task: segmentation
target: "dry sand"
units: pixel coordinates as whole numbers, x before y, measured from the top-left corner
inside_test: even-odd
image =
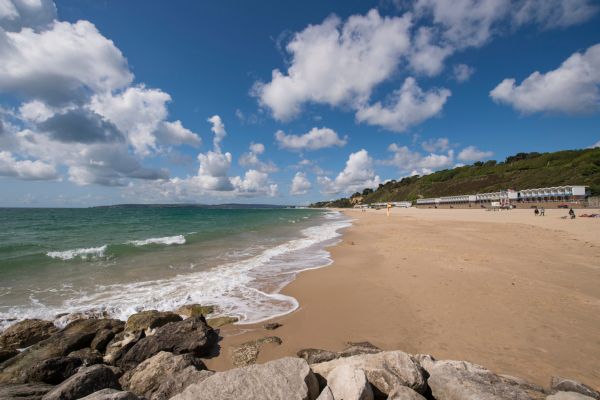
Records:
[[[344,233],[341,243],[330,249],[334,263],[327,267],[302,273],[282,292],[299,299],[300,309],[276,320],[284,325],[273,332],[262,329],[262,325],[235,325],[222,328],[221,356],[207,361],[208,366],[217,370],[230,368],[229,354],[231,347],[252,339],[272,335],[282,337],[283,345],[265,345],[259,356],[259,362],[294,354],[300,349],[309,347],[340,351],[347,341],[369,341],[384,349],[397,349],[412,353],[429,353],[440,359],[459,359],[478,363],[496,372],[519,376],[546,386],[552,374],[570,377],[600,389],[600,219],[563,220],[566,210],[546,210],[546,217],[536,217],[528,210],[489,212],[482,210],[393,209],[391,217],[386,217],[385,211],[343,211],[355,221]]]

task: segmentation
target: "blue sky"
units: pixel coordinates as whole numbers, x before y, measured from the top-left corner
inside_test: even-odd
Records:
[[[600,2],[585,0],[459,0],[282,2],[278,1],[150,1],[0,0],[0,206],[84,206],[120,203],[188,202],[201,203],[235,202],[297,204],[339,197],[385,181],[488,159],[502,159],[520,151],[551,151],[595,146],[600,140]]]

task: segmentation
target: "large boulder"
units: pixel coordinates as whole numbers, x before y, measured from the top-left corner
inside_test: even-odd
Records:
[[[32,400],[39,400],[54,387],[51,385],[40,383],[28,383],[26,384],[14,384],[0,385],[0,399],[5,400],[21,400],[25,399]]]
[[[143,361],[162,351],[165,351],[177,354],[191,353],[198,357],[207,356],[211,354],[218,340],[218,336],[216,332],[208,326],[203,316],[199,316],[176,322],[169,323],[157,329],[154,335],[145,337],[134,344],[128,352],[123,357],[118,364],[127,370],[133,368]]]
[[[93,393],[102,389],[110,388],[115,389],[121,389],[118,380],[120,374],[117,368],[104,365],[93,365],[95,366],[81,368],[78,372],[47,393],[42,400],[75,400]]]
[[[159,400],[168,399],[184,390],[189,384],[199,383],[213,374],[213,371],[208,371],[202,361],[189,354],[176,355],[166,352],[161,352],[144,361],[134,369],[126,373],[121,377],[120,382],[123,388],[132,392],[149,400]]]
[[[574,380],[560,377],[556,376],[552,376],[550,387],[552,391],[574,392],[600,400],[600,393],[592,388],[584,384]]]
[[[316,400],[335,400],[335,399],[331,390],[327,385],[321,392],[317,398]]]
[[[426,398],[412,389],[403,386],[399,386],[394,389],[388,396],[387,400],[426,400]]]
[[[116,365],[127,352],[140,340],[145,337],[145,333],[143,331],[129,332],[122,331],[115,335],[112,340],[108,343],[103,360],[106,363],[112,365]]]
[[[431,363],[424,363],[424,367],[429,375],[428,382],[434,398],[438,400],[497,400],[501,399],[520,400],[530,400],[534,398],[545,398],[545,393],[536,393],[520,384],[503,378],[478,365],[463,361],[436,361]]]
[[[0,348],[0,363],[1,363],[19,354],[19,351],[15,349],[4,349]]]
[[[27,319],[16,323],[8,328],[0,334],[0,349],[18,349],[28,347],[48,338],[53,334],[57,332],[58,328],[51,322],[38,319]]]
[[[315,400],[319,393],[318,382],[305,360],[287,357],[259,365],[252,365],[223,372],[219,372],[199,383],[188,386],[183,392],[175,396],[171,400],[223,400],[227,399],[246,400],[262,399],[301,400]]]
[[[63,357],[74,351],[88,347],[94,339],[98,331],[105,329],[117,330],[122,329],[123,325],[122,321],[110,319],[90,319],[86,320],[78,320],[71,323],[64,328],[47,339],[37,343],[15,356],[7,360],[0,365],[0,383],[23,383],[31,381],[27,373],[46,360],[57,357]]]
[[[427,385],[422,369],[419,364],[413,357],[406,353],[399,351],[386,351],[373,354],[364,354],[343,358],[341,358],[326,362],[312,365],[313,371],[327,380],[330,373],[336,368],[342,365],[351,366],[364,371],[370,384],[375,387],[374,392],[380,392],[387,396],[398,386],[407,386],[420,393],[425,393]]]
[[[237,367],[250,365],[256,363],[261,348],[264,344],[271,343],[281,346],[282,341],[279,337],[271,336],[246,342],[232,349],[231,354],[232,364]]]
[[[203,315],[205,316],[214,312],[214,307],[210,305],[204,306],[197,304],[188,304],[180,307],[175,311],[177,314],[182,316],[186,318],[199,316]]]
[[[38,382],[43,382],[49,384],[56,385],[62,382],[77,372],[77,370],[82,364],[82,360],[77,357],[65,356],[67,357],[54,357],[43,361],[38,364],[33,366],[30,370],[26,372],[29,381]]]
[[[81,400],[139,400],[139,397],[134,394],[130,392],[125,391],[121,391],[114,389],[103,389],[86,396],[81,398]]]
[[[586,396],[576,392],[560,391],[546,397],[546,400],[594,400],[594,397]]]
[[[366,376],[363,370],[354,367],[349,365],[340,365],[334,369],[328,374],[327,381],[327,385],[330,389],[334,399],[355,400],[373,400],[373,392],[371,387],[367,380]]]
[[[303,358],[310,364],[320,363],[344,357],[349,357],[361,354],[373,354],[383,351],[369,342],[348,342],[346,347],[343,351],[339,352],[311,348],[303,349],[297,352],[298,357]]]
[[[143,331],[147,337],[152,334],[154,330],[163,326],[171,322],[177,322],[182,320],[181,316],[172,312],[162,312],[155,310],[147,310],[134,314],[129,317],[125,326],[125,332],[136,332]]]
[[[81,365],[85,366],[89,366],[102,363],[103,362],[103,358],[102,354],[98,351],[94,349],[88,348],[84,348],[79,350],[74,351],[68,354],[68,357],[77,358],[81,360]]]

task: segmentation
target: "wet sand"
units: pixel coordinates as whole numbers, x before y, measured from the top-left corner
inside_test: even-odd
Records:
[[[220,370],[231,368],[229,357],[231,347],[253,339],[275,334],[283,340],[283,345],[266,344],[259,355],[258,363],[288,355],[309,347],[340,351],[348,341],[369,341],[384,349],[396,349],[411,353],[429,353],[440,359],[459,359],[478,363],[498,373],[511,374],[547,386],[552,374],[569,377],[600,389],[600,219],[565,220],[566,210],[546,210],[546,217],[536,217],[528,210],[489,212],[482,210],[393,209],[391,217],[386,217],[384,210],[363,212],[355,210],[343,211],[355,221],[345,232],[340,243],[330,249],[334,263],[327,267],[302,273],[282,292],[299,299],[300,309],[276,320],[284,325],[275,331],[264,330],[261,324],[222,327],[221,356],[206,361],[209,368]]]

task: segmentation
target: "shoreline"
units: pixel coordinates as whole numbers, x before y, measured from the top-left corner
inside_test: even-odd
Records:
[[[304,348],[320,348],[340,352],[348,342],[368,341],[385,350],[400,349],[409,353],[427,353],[441,359],[462,359],[483,365],[497,372],[523,377],[544,386],[552,375],[561,375],[593,384],[600,381],[600,371],[593,361],[600,359],[600,296],[596,289],[600,284],[600,267],[594,267],[600,258],[600,238],[596,238],[600,225],[592,219],[562,220],[558,210],[547,211],[546,217],[535,217],[526,210],[488,213],[478,210],[438,210],[394,209],[389,219],[383,211],[337,210],[354,219],[353,224],[342,231],[341,243],[328,248],[334,263],[325,267],[302,272],[279,293],[296,298],[300,305],[295,312],[268,320],[283,324],[276,331],[266,331],[263,323],[230,325],[221,328],[220,356],[205,361],[209,368],[220,371],[232,368],[230,354],[233,348],[248,341],[274,335],[282,338],[282,345],[269,344],[262,347],[257,359],[259,363],[291,355]],[[519,269],[517,260],[522,260],[527,269]]]

